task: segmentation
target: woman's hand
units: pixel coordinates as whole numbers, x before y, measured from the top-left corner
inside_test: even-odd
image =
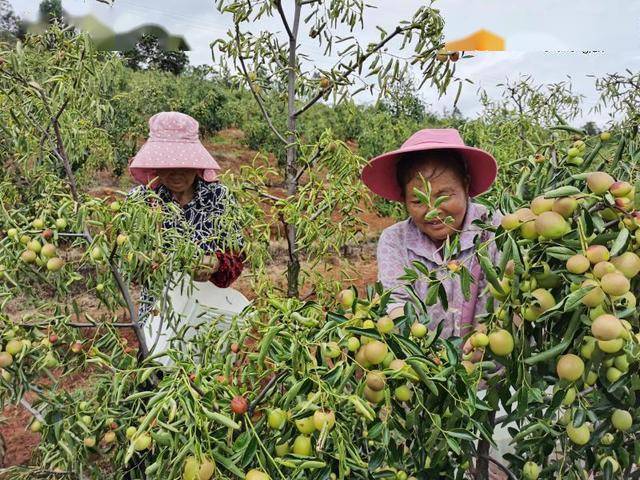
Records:
[[[194,273],[193,278],[196,281],[203,282],[208,280],[210,276],[218,270],[220,265],[218,259],[216,255],[205,255],[203,258],[201,263]]]
[[[464,355],[466,359],[474,363],[480,362],[482,360],[484,353],[484,348],[474,348],[471,342],[471,338],[468,338],[464,344],[462,350]]]

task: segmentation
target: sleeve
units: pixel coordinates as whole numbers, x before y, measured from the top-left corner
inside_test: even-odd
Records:
[[[219,262],[219,267],[217,271],[211,275],[210,280],[215,285],[220,288],[227,288],[239,277],[243,270],[245,257],[241,252],[240,254],[229,252],[215,252]]]
[[[243,270],[246,257],[242,251],[244,244],[238,211],[237,204],[233,196],[227,187],[219,183],[215,185],[211,208],[213,215],[213,241],[215,254],[219,262],[219,269],[211,275],[210,281],[220,288],[227,288],[239,277]]]
[[[411,299],[404,287],[404,283],[397,278],[404,274],[404,266],[403,259],[405,256],[403,252],[403,247],[399,233],[394,230],[384,230],[380,237],[377,248],[378,280],[382,283],[384,290],[392,290],[391,299],[388,309],[389,311],[397,307],[402,307]]]

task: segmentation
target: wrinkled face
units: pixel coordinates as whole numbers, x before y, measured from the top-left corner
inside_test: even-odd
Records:
[[[468,202],[468,189],[465,183],[455,171],[441,162],[432,162],[418,169],[405,187],[405,204],[409,214],[419,229],[431,239],[438,242],[444,241],[448,237],[457,231],[460,231],[464,221]],[[438,197],[447,196],[448,198],[438,206],[438,218],[427,221],[424,217],[429,211],[429,207],[420,202],[414,192],[414,187],[424,192],[424,185],[420,173],[431,184],[431,204],[433,205]],[[454,219],[451,223],[445,224],[444,219],[449,216]]]
[[[197,169],[182,168],[184,169],[176,168],[162,168],[157,170],[157,174],[161,183],[174,193],[181,193],[187,191],[194,183],[197,173]]]

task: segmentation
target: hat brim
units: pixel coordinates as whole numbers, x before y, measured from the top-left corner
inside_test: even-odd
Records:
[[[462,146],[455,144],[439,144],[431,146],[417,145],[388,152],[372,159],[364,168],[361,176],[362,180],[368,187],[372,191],[383,198],[394,201],[404,201],[404,196],[402,190],[397,180],[397,163],[407,153],[412,152],[438,150],[457,150],[466,162],[469,176],[469,196],[474,197],[488,190],[495,180],[498,168],[497,163],[493,156],[483,150],[474,147]]]
[[[132,160],[129,166],[129,170],[132,176],[138,183],[147,184],[156,176],[156,170],[166,168],[191,168],[199,170],[203,179],[209,182],[215,181],[217,177],[217,171],[221,167],[200,142],[159,142],[147,141]]]

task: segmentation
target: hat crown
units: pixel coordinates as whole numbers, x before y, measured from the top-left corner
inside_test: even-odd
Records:
[[[188,115],[178,112],[161,112],[151,117],[149,121],[149,141],[198,141],[199,137],[199,123],[194,119]]]
[[[441,144],[465,146],[464,142],[458,131],[452,128],[445,129],[422,129],[415,133],[404,142],[401,148],[413,147],[418,145]]]

